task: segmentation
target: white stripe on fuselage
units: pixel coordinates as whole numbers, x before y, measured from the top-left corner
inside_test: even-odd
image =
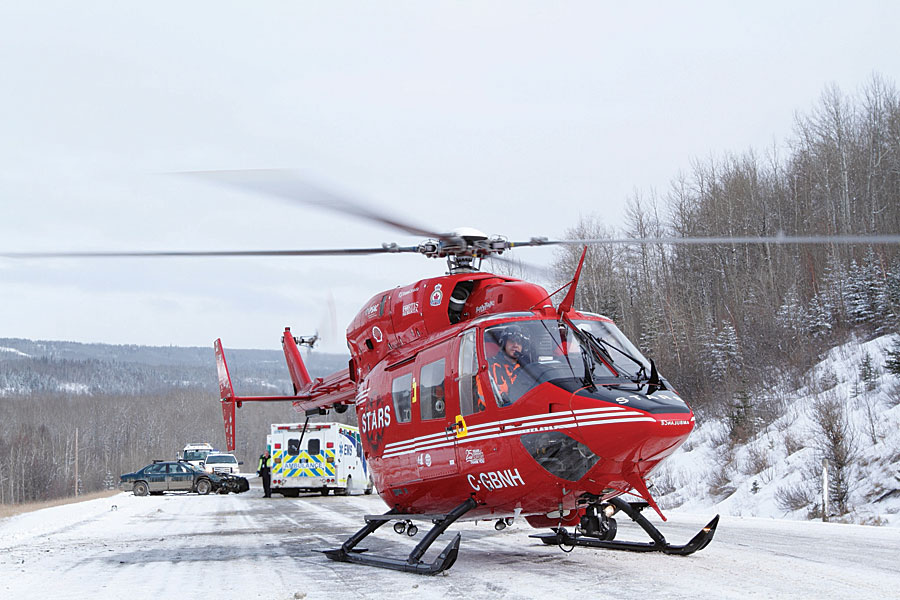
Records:
[[[486,429],[498,430],[502,426],[513,424],[517,426],[537,420],[552,419],[568,419],[595,414],[614,412],[618,414],[643,414],[620,407],[603,407],[601,408],[581,409],[574,411],[555,413],[549,413],[495,421],[471,426],[468,430],[470,434],[478,433]],[[402,446],[415,445],[424,441],[442,438],[446,435],[443,431],[402,441],[385,444],[385,450],[395,450]]]
[[[514,419],[501,420],[469,427],[467,436],[457,439],[453,433],[442,432],[387,444],[382,458],[392,458],[412,453],[449,447],[457,443],[461,444],[495,438],[580,427],[584,427],[633,422],[656,422],[654,418],[639,412],[618,407],[592,409],[582,409],[565,413],[549,413]]]

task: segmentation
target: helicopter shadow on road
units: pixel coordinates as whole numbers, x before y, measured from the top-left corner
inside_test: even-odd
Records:
[[[180,546],[174,549],[162,547],[127,551],[114,553],[100,560],[109,564],[138,565],[157,563],[207,562],[228,562],[243,559],[257,559],[261,556],[259,548],[238,546],[227,546],[219,544]]]

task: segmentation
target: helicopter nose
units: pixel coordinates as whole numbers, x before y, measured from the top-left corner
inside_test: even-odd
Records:
[[[687,438],[693,429],[694,423],[693,415],[676,414],[678,415],[663,415],[655,416],[654,421],[646,423],[646,437],[640,448],[637,458],[644,461],[650,460],[655,461],[661,460],[676,450]]]
[[[610,393],[603,389],[591,394],[579,386],[570,391],[569,404],[544,427],[523,431],[520,440],[524,448],[542,468],[561,479],[572,482],[588,477],[588,489],[603,489],[612,481],[628,486],[626,474],[649,472],[657,463],[676,450],[685,440],[693,429],[694,417],[688,405],[678,396],[671,392],[625,395],[618,392]],[[597,482],[607,482],[596,488]]]
[[[591,422],[579,421],[579,433],[584,443],[596,456],[616,462],[629,463],[661,460],[676,450],[687,438],[693,428],[694,420],[692,414],[675,414],[630,416],[623,413],[622,417],[597,421],[594,427]]]

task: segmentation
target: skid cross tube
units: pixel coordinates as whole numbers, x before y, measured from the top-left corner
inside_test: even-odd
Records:
[[[563,528],[554,529],[552,533],[539,534],[530,536],[541,540],[544,544],[551,545],[581,546],[640,552],[651,552],[656,551],[674,555],[688,555],[703,549],[710,543],[713,538],[719,519],[718,514],[686,544],[682,545],[669,544],[661,532],[640,513],[640,508],[644,507],[645,503],[629,503],[619,498],[613,498],[608,501],[618,510],[624,513],[642,528],[652,540],[652,542],[638,542],[607,540],[602,540],[597,537],[589,536],[582,534],[571,534]]]
[[[443,519],[447,515],[441,514],[428,514],[424,513],[418,514],[409,514],[388,512],[390,513],[379,515],[364,515],[365,522],[376,521],[411,520],[430,521],[434,522]]]
[[[430,564],[421,561],[422,556],[440,535],[454,522],[478,504],[471,496],[446,515],[432,515],[434,525],[410,553],[406,560],[366,554],[366,549],[355,549],[356,545],[381,526],[391,520],[405,520],[410,516],[393,509],[380,516],[367,516],[365,526],[344,542],[340,548],[323,551],[328,558],[336,561],[353,563],[414,573],[431,575],[439,573],[449,568],[456,562],[461,536],[458,532],[449,544]]]

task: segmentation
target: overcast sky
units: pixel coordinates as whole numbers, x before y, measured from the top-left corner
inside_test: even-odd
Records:
[[[896,85],[900,80],[900,3],[803,1],[610,3],[600,2],[132,2],[4,0],[0,13],[0,252],[70,250],[208,250],[379,246],[383,241],[414,245],[419,239],[359,220],[165,174],[179,171],[274,168],[298,169],[310,180],[435,231],[467,225],[515,239],[563,236],[581,215],[597,214],[621,226],[626,198],[636,190],[665,192],[671,180],[694,160],[771,147],[791,135],[795,113],[808,112],[831,82],[853,95],[877,72]],[[324,351],[343,351],[343,330],[365,301],[382,290],[444,272],[445,264],[413,255],[334,259],[276,258],[0,261],[0,337],[207,347],[220,335],[227,347],[277,348],[285,324],[301,335],[321,330]],[[541,265],[553,260],[550,249],[524,249],[518,257]]]

